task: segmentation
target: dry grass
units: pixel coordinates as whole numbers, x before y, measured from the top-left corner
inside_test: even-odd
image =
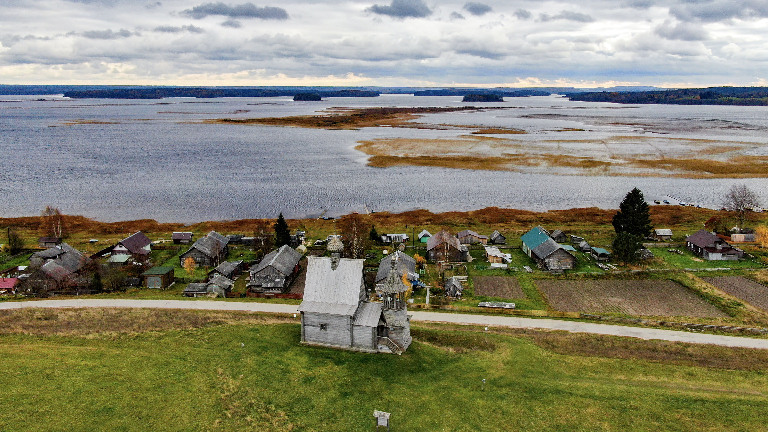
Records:
[[[413,126],[409,121],[417,118],[422,114],[476,110],[476,107],[405,107],[399,108],[386,107],[382,108],[374,108],[356,109],[338,108],[330,111],[324,115],[259,118],[243,119],[217,119],[205,121],[209,123],[224,124],[254,124],[280,126],[287,126],[322,129],[356,129],[364,127],[401,127],[406,125]]]
[[[768,157],[762,156],[737,156],[724,161],[695,158],[662,158],[649,160],[639,159],[629,162],[635,166],[644,168],[659,169],[674,172],[679,176],[689,178],[743,178],[768,177]]]
[[[28,334],[44,336],[56,335],[79,336],[105,334],[128,334],[179,329],[191,329],[224,324],[256,324],[295,323],[296,320],[285,316],[237,312],[147,309],[93,308],[62,309],[30,308],[24,309],[0,311],[0,334]]]

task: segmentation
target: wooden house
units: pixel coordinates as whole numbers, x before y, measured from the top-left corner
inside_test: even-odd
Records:
[[[461,281],[456,277],[451,277],[447,279],[446,278],[444,287],[445,291],[445,296],[451,298],[460,299],[462,295],[463,291],[463,287]]]
[[[24,283],[32,290],[52,294],[76,293],[87,292],[87,287],[90,282],[88,276],[84,274],[84,270],[90,259],[77,250],[66,243],[62,243],[55,247],[35,253],[30,257],[29,276]]]
[[[301,314],[301,343],[334,347],[367,352],[386,352],[401,353],[411,344],[409,318],[406,313],[404,294],[408,289],[394,270],[382,284],[377,284],[377,292],[382,299],[381,303],[369,301],[363,281],[363,259],[341,259],[336,255],[332,257],[308,257],[307,276],[303,301],[299,307]]]
[[[445,230],[441,230],[429,239],[427,243],[427,258],[432,261],[466,262],[468,258],[468,250],[466,246],[461,244],[457,238]]]
[[[15,290],[17,283],[18,285],[19,279],[17,278],[10,278],[0,277],[0,295],[6,295],[15,294]]]
[[[225,261],[221,263],[215,268],[208,273],[209,278],[213,277],[218,274],[227,277],[228,279],[235,280],[242,272],[244,263],[241,259],[237,261]]]
[[[173,267],[155,266],[144,272],[142,275],[144,278],[146,288],[161,289],[165,289],[174,283],[174,271]]]
[[[191,232],[173,232],[172,235],[172,240],[174,244],[188,244],[192,242],[193,237],[193,233]]]
[[[510,254],[503,253],[495,246],[485,246],[485,251],[488,262],[492,264],[506,264],[510,262],[511,258]]]
[[[285,291],[298,273],[299,269],[299,265],[302,255],[288,245],[284,245],[279,248],[269,253],[260,261],[258,265],[254,266],[249,270],[250,278],[247,284],[247,288],[249,292],[258,293],[281,293]]]
[[[133,257],[142,259],[148,257],[151,251],[151,241],[143,232],[139,231],[120,241],[112,248],[111,253],[114,254],[125,254],[133,256]]]
[[[408,241],[410,237],[404,233],[397,233],[393,234],[385,234],[381,236],[381,239],[384,244],[389,244],[404,243]]]
[[[226,297],[232,290],[235,282],[221,275],[216,275],[207,282],[197,283],[190,283],[184,290],[182,294],[188,297]]]
[[[538,267],[548,271],[557,272],[573,269],[576,264],[576,258],[550,237],[546,230],[540,227],[535,227],[521,237],[523,251],[536,262]]]
[[[481,235],[471,230],[463,230],[458,233],[457,236],[461,244],[477,244],[479,243],[484,245],[488,243],[488,237],[484,235]]]
[[[422,230],[418,235],[417,237],[420,243],[422,243],[426,244],[430,237],[432,236],[430,232],[426,230]]]
[[[54,247],[62,243],[62,238],[60,237],[55,237],[47,236],[45,237],[40,237],[38,240],[38,246],[42,248],[49,248]]]
[[[742,258],[744,253],[741,249],[733,247],[724,240],[712,233],[703,229],[686,238],[686,245],[693,253],[707,260],[737,260]]]
[[[401,277],[405,276],[408,280],[412,282],[419,279],[418,273],[416,270],[416,263],[415,259],[400,251],[395,251],[395,252],[383,258],[380,262],[375,281],[377,284],[383,282],[393,270],[391,265],[394,260],[396,266],[394,270]]]
[[[194,242],[188,250],[180,256],[180,263],[183,268],[186,259],[192,257],[197,266],[214,267],[218,265],[225,260],[228,253],[228,239],[224,236],[214,231],[210,231],[206,236],[201,238]]]
[[[496,231],[495,229],[489,238],[489,243],[497,245],[501,245],[506,244],[506,237],[497,230]]]
[[[658,241],[668,241],[672,239],[673,233],[671,229],[654,229],[654,230],[652,234],[653,239],[654,239]]]
[[[569,240],[569,236],[565,234],[562,230],[558,229],[551,232],[550,237],[555,241],[559,243],[563,243],[568,241]]]

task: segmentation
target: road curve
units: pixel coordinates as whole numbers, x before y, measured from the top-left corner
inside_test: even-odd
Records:
[[[587,333],[655,340],[759,349],[768,349],[768,339],[760,339],[732,336],[727,336],[658,329],[572,321],[501,316],[460,314],[418,311],[411,311],[413,321],[450,323],[455,324],[553,330],[557,330],[578,333]],[[270,303],[211,301],[201,300],[139,300],[117,299],[67,299],[65,300],[48,300],[13,302],[0,302],[0,310],[31,308],[143,308],[236,311],[297,314],[298,305]]]

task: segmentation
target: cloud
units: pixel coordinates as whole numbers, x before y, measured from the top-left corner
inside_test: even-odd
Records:
[[[231,18],[253,18],[264,19],[285,20],[289,17],[287,11],[282,8],[269,6],[259,7],[251,3],[248,3],[232,6],[220,2],[216,3],[205,3],[183,11],[182,14],[197,19],[201,19],[210,16],[225,16]]]
[[[464,15],[458,12],[453,12],[450,14],[450,18],[453,19],[457,19],[461,20],[465,19]]]
[[[527,20],[531,18],[533,14],[529,11],[524,9],[518,9],[513,13],[516,18],[523,20]]]
[[[181,26],[158,26],[153,29],[154,32],[165,33],[180,33],[184,32],[197,33],[204,33],[204,30],[202,28],[191,25],[185,25]]]
[[[477,16],[481,16],[493,10],[491,6],[482,3],[474,2],[467,2],[462,8],[467,11],[471,14]]]
[[[136,34],[125,29],[122,29],[116,32],[115,32],[110,29],[109,30],[93,31],[85,31],[81,33],[82,36],[89,39],[93,39],[110,40],[114,39],[127,38],[135,35]]]
[[[768,17],[768,3],[763,0],[711,0],[703,3],[693,2],[687,2],[670,8],[670,14],[679,20],[689,22],[716,22],[727,21],[735,18],[745,20],[759,19]]]
[[[228,19],[221,24],[221,26],[231,28],[241,28],[242,26],[241,22],[237,20],[232,19]]]
[[[426,17],[432,14],[432,9],[431,11],[422,0],[393,0],[389,6],[376,4],[366,9],[366,10],[376,14],[389,16],[397,18],[421,18]]]
[[[563,20],[579,22],[585,23],[592,22],[595,20],[591,16],[577,12],[567,11],[562,11],[555,15],[549,15],[543,13],[539,15],[539,20],[543,22],[558,20]]]
[[[654,33],[662,38],[670,40],[691,41],[703,41],[709,38],[706,30],[699,25],[688,23],[679,23],[675,25],[668,21],[666,21],[654,29]]]

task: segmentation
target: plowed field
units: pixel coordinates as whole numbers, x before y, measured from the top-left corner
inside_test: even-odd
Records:
[[[535,283],[554,309],[562,311],[592,313],[619,313],[638,316],[678,316],[701,317],[725,317],[724,313],[678,283],[667,280],[582,280],[554,281],[542,280]]]
[[[754,306],[768,312],[768,287],[749,279],[739,276],[726,276],[724,277],[716,277],[702,278],[707,282],[717,287],[717,288]]]
[[[478,276],[473,278],[475,295],[495,297],[510,299],[519,299],[526,298],[525,294],[522,290],[517,279],[513,277],[497,276]]]

